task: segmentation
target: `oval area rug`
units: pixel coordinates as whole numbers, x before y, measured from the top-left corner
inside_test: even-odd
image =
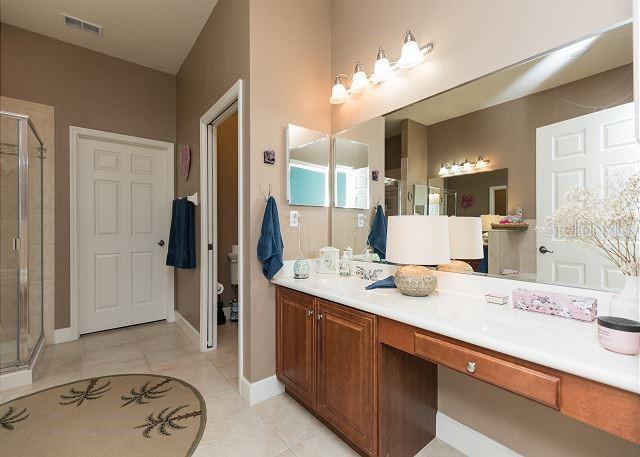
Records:
[[[149,374],[124,374],[81,380],[33,393],[0,405],[0,446],[3,455],[20,456],[115,456],[119,457],[138,456],[191,456],[202,436],[206,421],[206,406],[201,394],[191,385],[173,377]]]

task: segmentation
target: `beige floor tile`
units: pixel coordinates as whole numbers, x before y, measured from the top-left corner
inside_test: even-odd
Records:
[[[287,449],[287,450],[277,456],[278,457],[296,457],[295,454],[291,449]]]
[[[249,412],[238,417],[225,421],[207,425],[201,441],[193,455],[199,457],[275,457],[287,450],[287,446],[264,421],[255,412]]]
[[[81,354],[83,349],[82,342],[79,340],[75,341],[67,342],[66,343],[54,344],[46,346],[42,355],[42,360],[47,360],[52,359],[63,356],[69,356],[74,355]]]
[[[124,329],[119,329],[85,335],[80,338],[84,352],[104,349],[109,347],[136,342],[137,338],[132,330],[128,328]]]
[[[166,335],[149,338],[139,341],[140,346],[146,354],[184,348],[198,349],[181,331],[176,333],[171,333]]]
[[[337,457],[348,457],[352,456],[357,457],[357,453],[330,431],[324,428],[292,447],[293,452],[299,457],[324,457],[328,456]]]
[[[446,443],[436,438],[432,441],[415,456],[418,457],[465,457],[465,455],[456,449],[450,446]]]
[[[80,354],[70,354],[51,359],[38,361],[38,367],[35,381],[37,382],[46,378],[51,377],[61,376],[81,371],[82,355]]]
[[[28,385],[22,386],[10,389],[0,391],[0,404],[8,402],[22,396],[27,395],[33,392],[34,388],[32,384]]]
[[[178,361],[195,356],[200,355],[199,350],[193,346],[187,346],[187,347],[168,349],[157,351],[147,352],[145,351],[144,353],[150,365],[167,362]]]
[[[150,370],[144,355],[133,359],[122,361],[117,361],[109,363],[94,363],[90,361],[82,363],[82,378],[88,378],[118,374],[129,374],[150,373]]]
[[[127,343],[115,346],[110,346],[102,349],[98,349],[89,351],[85,350],[83,354],[83,363],[92,365],[101,364],[108,365],[118,363],[126,362],[131,360],[144,358],[144,354],[138,342],[136,340],[135,342]]]
[[[176,333],[182,334],[181,331],[175,323],[169,323],[165,321],[163,322],[151,323],[132,327],[132,329],[139,341],[143,341],[143,340],[165,336]]]
[[[62,375],[45,377],[45,378],[37,380],[33,385],[34,391],[38,391],[76,381],[82,379],[82,375],[81,371],[76,371],[68,373]]]
[[[200,390],[207,407],[207,424],[213,424],[226,421],[250,413],[251,409],[246,401],[245,401],[234,391],[227,392],[222,395],[208,390]]]
[[[152,373],[166,375],[181,379],[190,384],[200,391],[203,397],[218,398],[234,395],[236,392],[234,388],[216,367],[202,355],[199,355],[168,362],[158,363],[150,363],[150,368]]]
[[[292,446],[305,438],[322,429],[323,425],[312,415],[289,396],[285,394],[282,394],[259,404],[254,407],[255,410],[289,446]]]

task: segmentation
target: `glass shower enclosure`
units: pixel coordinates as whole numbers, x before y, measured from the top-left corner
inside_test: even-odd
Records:
[[[43,162],[46,152],[43,142],[28,115],[0,111],[0,374],[30,366],[43,341]]]

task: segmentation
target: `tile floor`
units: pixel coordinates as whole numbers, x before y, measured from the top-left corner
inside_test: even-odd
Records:
[[[34,384],[1,392],[0,403],[34,391],[88,377],[125,373],[146,373],[165,374],[185,380],[198,389],[206,401],[207,421],[204,434],[194,456],[275,457],[356,456],[357,454],[290,397],[284,394],[252,407],[239,397],[237,386],[237,324],[229,322],[219,328],[219,349],[203,355],[174,323],[155,323],[83,336],[77,341],[45,347]],[[460,453],[439,440],[434,440],[417,455],[421,457],[461,457]]]

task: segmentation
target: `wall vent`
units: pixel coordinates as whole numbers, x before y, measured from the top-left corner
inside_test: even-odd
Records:
[[[98,36],[102,36],[102,26],[95,24],[89,22],[69,15],[61,12],[63,18],[64,24],[70,27],[81,30],[88,33]]]

